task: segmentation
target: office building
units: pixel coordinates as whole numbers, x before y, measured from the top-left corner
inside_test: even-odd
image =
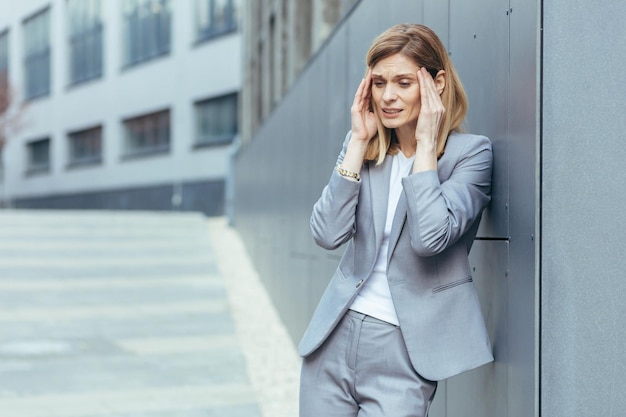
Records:
[[[240,4],[238,0],[26,0],[0,3],[0,73],[13,94],[12,116],[20,115],[17,130],[4,125],[7,140],[3,150],[3,173],[0,198],[5,206],[35,208],[198,210],[212,215],[224,212],[225,185],[233,143],[238,133],[238,104],[241,85],[241,53]]]

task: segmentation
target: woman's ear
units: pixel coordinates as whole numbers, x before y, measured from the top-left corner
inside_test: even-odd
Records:
[[[440,96],[443,92],[445,88],[446,81],[445,76],[445,72],[444,70],[440,70],[436,75],[434,79],[435,88]]]

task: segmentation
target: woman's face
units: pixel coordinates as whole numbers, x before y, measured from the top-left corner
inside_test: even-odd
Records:
[[[418,65],[404,55],[395,54],[382,59],[371,68],[372,78],[372,101],[374,105],[374,110],[385,127],[394,129],[407,125],[415,125],[421,108],[420,91],[417,77]]]

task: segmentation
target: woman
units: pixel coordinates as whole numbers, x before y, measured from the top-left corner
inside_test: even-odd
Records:
[[[491,348],[470,271],[468,254],[475,236],[483,209],[490,199],[492,156],[490,142],[486,137],[459,133],[467,108],[465,93],[444,47],[434,32],[420,24],[401,24],[388,29],[375,40],[367,55],[367,71],[356,92],[351,110],[352,125],[329,182],[313,209],[311,227],[315,242],[327,249],[334,249],[347,242],[347,248],[299,346],[299,352],[304,357],[301,376],[300,417],[312,417],[382,417],[427,416],[438,381],[492,361]]]

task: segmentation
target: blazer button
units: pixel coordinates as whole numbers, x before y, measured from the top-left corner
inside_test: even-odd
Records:
[[[363,283],[363,279],[362,279],[356,284],[356,288],[358,289]]]

